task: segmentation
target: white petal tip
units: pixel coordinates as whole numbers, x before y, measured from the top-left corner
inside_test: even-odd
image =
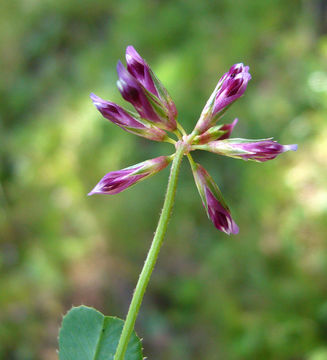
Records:
[[[297,151],[298,147],[298,145],[296,144],[292,144],[290,145],[286,145],[285,147],[285,151]]]

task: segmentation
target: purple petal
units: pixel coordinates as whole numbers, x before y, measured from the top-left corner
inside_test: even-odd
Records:
[[[210,127],[214,126],[217,121],[223,114],[227,107],[240,97],[245,91],[248,83],[251,78],[249,71],[249,67],[240,63],[232,66],[227,73],[224,74],[219,80],[217,85],[207,102],[196,125],[194,130],[196,134],[201,134],[208,130]]]
[[[126,52],[127,70],[120,61],[118,62],[117,69],[119,79],[117,83],[119,89],[124,99],[130,102],[136,109],[142,118],[155,123],[161,128],[166,130],[173,131],[177,128],[176,122],[177,112],[176,108],[167,91],[156,77],[146,62],[137,52],[132,46],[128,46]]]
[[[229,235],[232,234],[236,234],[239,232],[239,228],[232,218],[229,212],[223,207],[212,193],[207,187],[205,190],[206,199],[207,199],[208,214],[215,227],[219,230],[224,232]]]
[[[119,61],[117,65],[117,70],[119,78],[117,84],[118,88],[122,95],[124,99],[132,104],[138,112],[140,116],[148,120],[155,122],[160,122],[160,120],[150,104],[141,86],[138,82],[126,69],[123,64]]]
[[[229,139],[227,140],[223,140],[213,141],[205,145],[200,145],[195,148],[206,150],[222,155],[238,158],[245,160],[254,160],[259,162],[263,162],[274,159],[280,154],[287,151],[297,151],[297,144],[287,145],[282,145],[277,142],[270,139],[264,140],[258,140],[234,139]]]
[[[130,174],[123,170],[119,170],[106,174],[100,181],[96,186],[88,195],[99,194],[116,194],[124,190],[134,184],[138,181],[147,176],[146,173],[133,176],[129,176]]]
[[[150,70],[149,66],[146,62],[138,53],[133,46],[128,46],[126,50],[126,56],[127,68],[130,74],[134,76],[146,89],[158,97],[158,93],[156,89],[150,73]]]
[[[240,152],[239,156],[246,160],[249,159],[255,160],[260,162],[264,162],[276,158],[280,154],[289,150],[293,151],[297,151],[297,144],[287,145],[282,145],[275,141],[269,140],[264,140],[264,141],[244,143],[238,144],[232,144],[232,148],[239,149],[243,152],[245,151],[249,154],[245,154]]]
[[[225,202],[221,193],[218,187],[207,171],[199,164],[192,165],[192,169],[194,178],[202,200],[203,205],[206,211],[208,216],[218,230],[222,231],[229,235],[230,234],[237,234],[239,230],[238,226],[236,224],[231,217],[229,209]]]
[[[238,122],[238,120],[236,117],[233,122],[230,124],[224,124],[221,128],[220,130],[223,131],[227,131],[226,133],[217,139],[218,140],[222,140],[226,139],[230,137],[232,132],[234,128]]]
[[[149,160],[143,162],[127,168],[120,170],[111,172],[105,175],[100,181],[88,195],[99,194],[116,194],[122,191],[138,182],[143,179],[151,176],[155,174],[165,168],[170,162],[172,158],[165,156],[162,156]]]
[[[139,122],[130,115],[122,108],[118,105],[114,103],[104,100],[92,93],[91,92],[90,98],[92,99],[93,103],[104,117],[109,120],[121,127],[126,126],[141,129],[146,127],[140,122]]]
[[[243,72],[233,76],[231,76],[225,80],[220,90],[218,91],[214,105],[213,111],[213,115],[218,113],[241,96],[242,96],[246,89],[248,83],[252,76],[247,72]]]
[[[135,117],[131,116],[128,112],[118,105],[114,103],[110,102],[104,100],[92,93],[90,96],[94,104],[103,116],[117,125],[124,130],[130,133],[147,138],[148,139],[156,141],[164,141],[167,136],[166,132],[158,127],[147,124],[146,125],[139,121],[138,117],[135,113]]]

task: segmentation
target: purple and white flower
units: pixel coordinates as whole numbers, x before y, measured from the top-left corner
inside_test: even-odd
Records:
[[[151,73],[151,69],[144,59],[140,56],[133,46],[128,46],[126,49],[126,57],[127,69],[132,76],[138,81],[140,82],[143,87],[156,96],[159,97],[158,93],[155,86]]]
[[[227,140],[222,140],[210,142],[205,145],[199,145],[193,146],[194,151],[195,149],[206,150],[218,154],[240,159],[247,160],[251,160],[259,162],[263,162],[274,159],[280,154],[287,151],[297,151],[297,144],[286,145],[282,145],[277,142],[270,139],[257,140],[239,139],[229,139]]]
[[[251,78],[249,71],[249,66],[245,66],[241,63],[232,66],[227,74],[224,75],[221,81],[222,84],[220,88],[217,92],[215,98],[213,110],[213,116],[214,116],[241,96],[242,96],[246,89],[248,82]]]
[[[143,119],[147,120],[166,130],[173,131],[178,127],[176,122],[177,112],[176,107],[167,91],[156,77],[146,62],[141,57],[132,46],[128,46],[126,52],[127,70],[121,62],[118,62],[117,69],[119,78],[117,85],[124,99],[133,105]]]
[[[229,71],[222,76],[202,112],[199,120],[195,128],[195,132],[200,135],[214,125],[232,103],[240,97],[242,96],[246,89],[248,83],[251,78],[249,71],[249,67],[240,63],[232,66]]]
[[[122,95],[124,99],[132,104],[135,108],[142,118],[157,124],[161,122],[161,120],[159,116],[155,110],[146,94],[144,87],[131,75],[120,61],[119,61],[117,65],[117,71],[119,78],[117,82],[118,88]],[[157,103],[158,107],[161,105]]]
[[[138,53],[133,46],[128,46],[126,50],[126,57],[127,69],[130,74],[134,76],[136,80],[140,82],[144,88],[152,94],[158,99],[159,99],[168,117],[168,130],[175,130],[177,126],[176,122],[177,114],[177,110],[175,105],[171,97],[166,89],[160,81],[156,76],[147,63]]]
[[[204,168],[199,164],[193,163],[192,167],[194,178],[200,195],[202,200],[203,205],[206,211],[208,216],[218,230],[222,231],[229,235],[238,233],[239,229],[237,225],[233,220],[231,216],[230,211],[223,198],[221,192],[216,184],[212,178]]]
[[[99,194],[115,194],[119,193],[129,187],[146,178],[150,177],[154,175],[166,167],[171,161],[173,157],[167,156],[161,156],[156,158],[139,163],[121,170],[111,172],[105,175],[100,181],[88,195]]]
[[[158,141],[164,141],[167,139],[167,135],[165,131],[149,124],[143,123],[139,116],[137,114],[133,114],[114,103],[104,100],[92,93],[90,96],[94,104],[103,116],[120,127],[124,130],[133,134],[144,137],[151,140]]]

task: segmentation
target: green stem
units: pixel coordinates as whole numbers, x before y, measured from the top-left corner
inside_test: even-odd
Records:
[[[181,132],[183,136],[187,136],[187,134],[185,130],[184,129],[181,124],[177,123],[177,127],[180,132]]]
[[[181,139],[183,135],[179,130],[178,128],[172,132],[174,133],[174,134],[178,139],[179,141]]]
[[[172,139],[169,137],[167,137],[164,141],[168,143],[170,143],[174,145],[176,144],[176,141]]]
[[[172,165],[164,203],[157,227],[153,240],[141,273],[138,280],[130,306],[127,315],[119,342],[114,358],[114,360],[123,360],[126,349],[138,314],[143,297],[157,259],[162,242],[167,229],[168,222],[170,217],[174,201],[176,189],[179,170],[182,158],[184,154],[184,146],[178,146],[173,161]]]
[[[191,155],[191,154],[188,153],[187,156],[191,166],[192,170],[195,171],[197,166],[196,165],[196,164],[193,159]]]

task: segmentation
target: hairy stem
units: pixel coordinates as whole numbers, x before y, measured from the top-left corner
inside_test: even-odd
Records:
[[[185,130],[184,129],[181,124],[177,123],[177,127],[180,132],[181,132],[183,136],[187,136],[187,134]]]
[[[164,203],[157,227],[153,240],[141,273],[138,280],[130,306],[127,315],[119,342],[114,358],[114,360],[123,360],[126,349],[140,308],[144,294],[156,262],[163,239],[166,232],[174,201],[176,189],[179,170],[182,158],[184,154],[184,149],[182,145],[177,147],[177,150],[174,157],[172,165]]]
[[[196,170],[196,164],[193,159],[191,155],[191,154],[188,153],[187,156],[192,169],[192,170]]]

